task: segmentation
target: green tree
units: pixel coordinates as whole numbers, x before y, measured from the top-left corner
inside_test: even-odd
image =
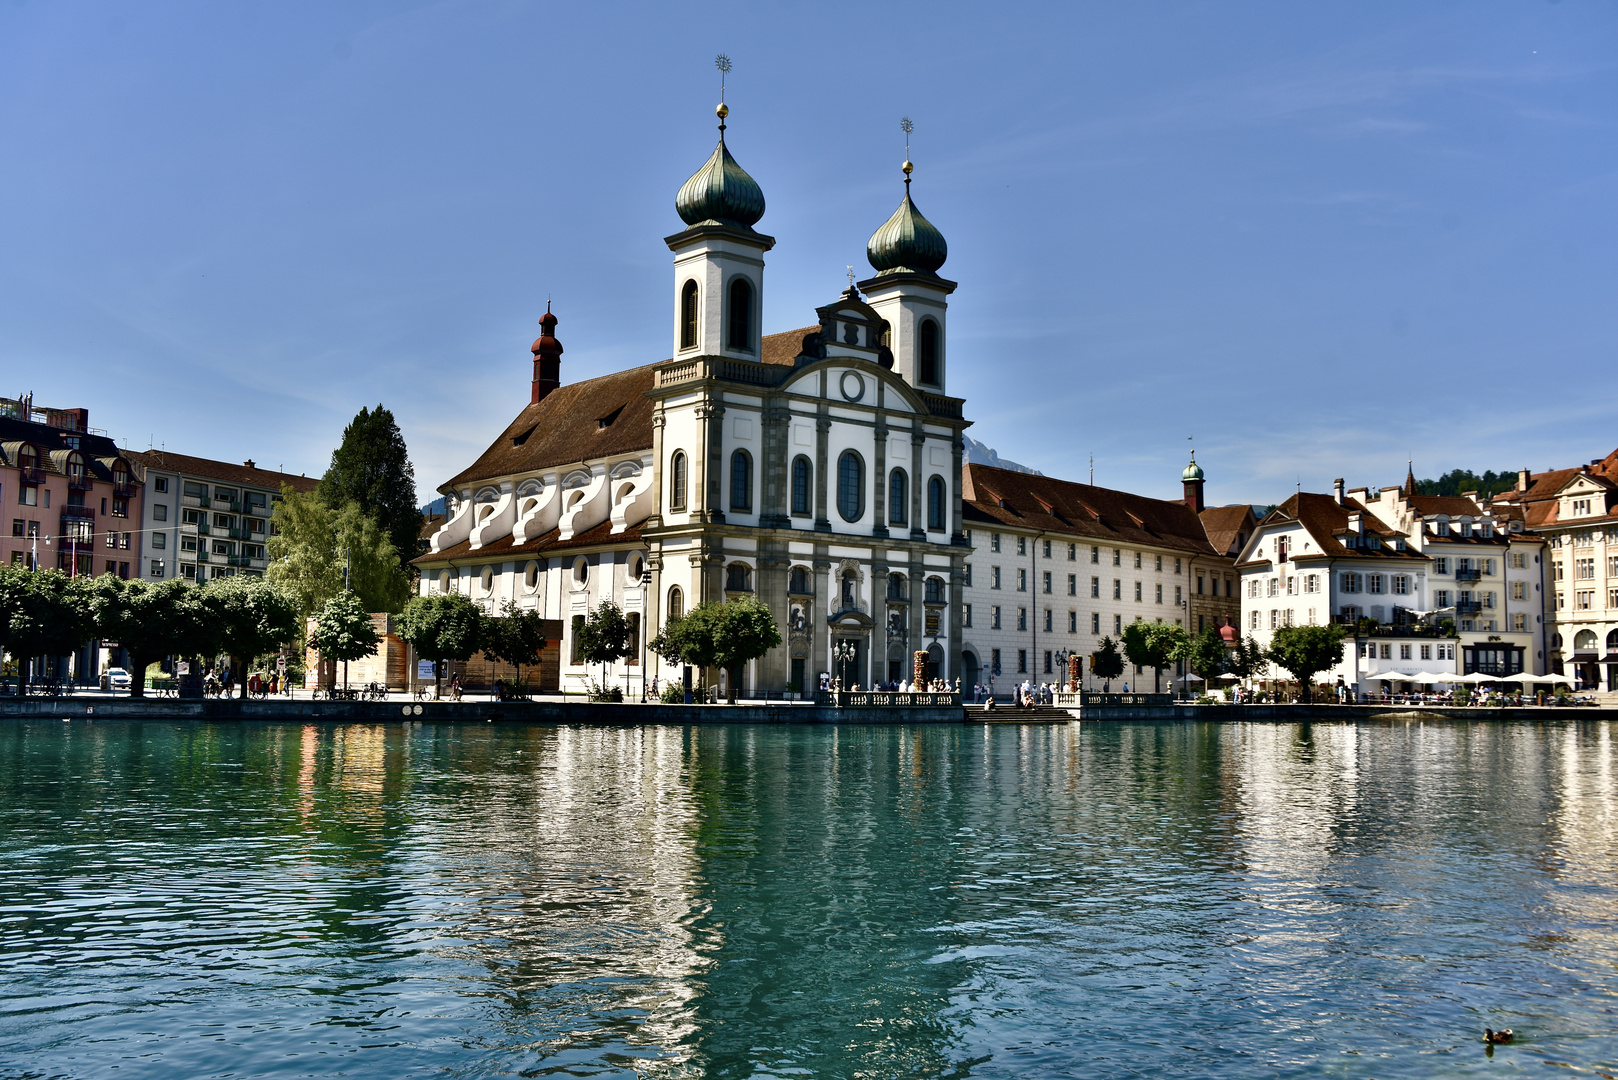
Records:
[[[408,596],[409,584],[391,539],[357,504],[349,503],[334,509],[317,493],[297,493],[283,486],[283,497],[271,512],[274,531],[267,544],[270,562],[266,579],[291,593],[302,617],[310,617],[330,599],[344,591],[344,575],[347,570],[349,588],[371,612],[398,612]]]
[[[87,643],[94,634],[94,620],[91,612],[92,578],[69,575],[57,570],[27,571],[12,567],[0,568],[0,624],[4,629],[3,647],[17,661],[20,693],[26,695],[28,669],[34,658],[66,656]]]
[[[1161,671],[1170,664],[1178,651],[1182,649],[1187,636],[1181,627],[1159,622],[1148,622],[1138,619],[1124,628],[1122,635],[1123,648],[1128,661],[1138,669],[1149,667],[1154,670],[1154,687],[1160,691]]]
[[[537,610],[520,608],[515,602],[508,600],[502,605],[499,616],[486,619],[483,652],[495,660],[513,665],[517,672],[517,685],[522,687],[522,666],[534,666],[540,663],[542,650],[548,645],[543,619]]]
[[[1106,635],[1102,640],[1097,650],[1091,657],[1091,673],[1103,681],[1104,691],[1110,689],[1110,682],[1123,674],[1125,667],[1124,659],[1115,640]]]
[[[151,664],[171,655],[184,653],[188,647],[196,644],[193,625],[199,615],[205,615],[196,596],[197,588],[179,577],[155,584],[138,579],[124,580],[112,575],[103,575],[95,581],[91,597],[91,610],[98,636],[105,640],[116,641],[128,652],[131,674],[131,697],[144,697],[146,670]]]
[[[631,628],[621,608],[609,599],[599,603],[593,611],[589,612],[579,626],[576,652],[585,664],[600,664],[603,668],[603,688],[606,680],[606,666],[628,655],[630,650]]]
[[[1227,671],[1243,679],[1262,676],[1268,671],[1269,662],[1262,647],[1253,636],[1249,635],[1238,640],[1227,661]]]
[[[316,616],[312,641],[323,660],[341,661],[344,665],[344,689],[348,688],[347,663],[373,654],[382,640],[380,633],[376,630],[366,606],[359,597],[351,593],[341,593],[328,600]]]
[[[217,614],[220,649],[232,658],[232,668],[238,672],[239,696],[247,696],[246,666],[253,658],[297,641],[302,628],[299,609],[295,600],[287,589],[263,578],[238,575],[214,580],[206,586],[206,600]]]
[[[1225,671],[1229,653],[1217,628],[1210,627],[1194,637],[1188,637],[1182,649],[1173,658],[1185,661],[1189,669],[1204,681],[1205,685]]]
[[[481,609],[470,599],[459,592],[410,599],[396,622],[397,635],[412,647],[419,658],[435,660],[435,698],[440,696],[443,667],[445,661],[466,662],[481,648],[487,621]]]
[[[767,606],[751,596],[725,602],[705,602],[692,609],[681,619],[671,620],[647,646],[672,664],[682,664],[699,669],[722,668],[729,673],[728,702],[736,702],[744,665],[782,644],[780,630]]]
[[[1302,687],[1302,700],[1307,703],[1311,700],[1311,683],[1315,675],[1334,666],[1342,660],[1344,652],[1343,629],[1335,624],[1306,626],[1286,626],[1275,630],[1267,656],[1278,666],[1292,674]]]
[[[409,561],[424,551],[421,535],[423,518],[417,504],[415,479],[405,442],[391,412],[380,404],[373,410],[363,407],[346,428],[320,484],[319,494],[326,504],[337,509],[351,503],[379,524],[392,542],[401,571],[407,573]]]

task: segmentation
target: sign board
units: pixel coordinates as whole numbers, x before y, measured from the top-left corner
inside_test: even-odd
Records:
[[[284,672],[287,667],[287,658],[283,655],[277,657],[276,666],[278,670]]]
[[[435,662],[428,660],[418,661],[417,674],[417,678],[429,680],[435,678]]]
[[[190,665],[188,661],[176,661],[175,670],[176,675],[188,675],[190,672]]]

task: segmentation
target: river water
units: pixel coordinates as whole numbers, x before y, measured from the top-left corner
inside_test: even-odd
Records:
[[[693,1077],[1433,1077],[1571,1066],[1573,1075],[1618,1073],[1618,742],[1613,724],[1159,724],[854,728],[223,724],[0,722],[0,1077],[604,1076]],[[1518,1041],[1485,1054],[1483,1027],[1513,1027]]]

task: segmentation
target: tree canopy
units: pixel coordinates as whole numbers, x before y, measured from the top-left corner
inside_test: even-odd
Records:
[[[180,578],[154,583],[136,579],[127,581],[108,574],[96,579],[90,602],[97,634],[105,640],[116,641],[129,653],[132,698],[144,696],[146,668],[167,656],[195,656],[211,652],[219,635],[218,612],[203,603],[200,588]]]
[[[522,667],[539,665],[542,651],[548,643],[544,628],[544,620],[537,610],[520,608],[514,601],[506,600],[502,606],[498,617],[490,617],[485,619],[483,652],[492,659],[513,665],[517,670],[517,683],[520,688],[522,681]]]
[[[91,608],[92,578],[69,575],[58,570],[30,571],[8,566],[0,569],[0,643],[18,662],[20,692],[26,694],[27,662],[37,657],[66,655],[89,641],[95,632]]]
[[[1093,675],[1102,680],[1104,684],[1110,684],[1111,680],[1118,678],[1123,674],[1125,666],[1124,659],[1115,640],[1106,635],[1102,640],[1097,650],[1091,657],[1091,670]]]
[[[482,611],[471,599],[458,592],[410,599],[395,623],[398,636],[413,647],[418,657],[438,662],[449,661],[466,662],[483,646],[487,620]],[[441,686],[442,670],[440,666],[435,669],[435,688]]]
[[[371,612],[398,612],[408,596],[409,584],[393,543],[383,529],[354,502],[334,508],[318,493],[297,493],[283,486],[283,497],[271,513],[276,532],[267,542],[269,561],[266,579],[290,592],[302,617],[313,615],[331,598],[343,592],[343,571],[348,567],[350,589]]]
[[[1442,475],[1437,479],[1422,479],[1417,481],[1417,492],[1422,495],[1442,495],[1451,496],[1474,491],[1483,496],[1492,496],[1515,488],[1519,475],[1514,471],[1495,472],[1487,471],[1480,476],[1469,470],[1455,469]]]
[[[1343,629],[1334,624],[1307,626],[1285,626],[1275,630],[1267,656],[1278,666],[1292,674],[1302,687],[1302,701],[1311,701],[1311,683],[1315,675],[1334,666],[1342,660],[1344,651]]]
[[[1138,668],[1151,667],[1154,671],[1155,685],[1160,685],[1161,671],[1171,663],[1186,641],[1187,636],[1182,627],[1160,622],[1148,622],[1139,619],[1123,628],[1122,639],[1125,654],[1131,664]]]
[[[628,655],[631,647],[631,628],[621,608],[610,600],[602,600],[578,625],[576,647],[577,656],[586,664],[608,665]]]
[[[1174,658],[1186,661],[1188,668],[1206,683],[1225,673],[1229,652],[1217,628],[1208,627],[1202,633],[1186,639],[1184,646]]]
[[[232,657],[234,668],[245,677],[245,667],[255,657],[296,641],[301,629],[300,613],[296,601],[288,590],[264,578],[238,575],[211,581],[206,587],[205,603],[212,607],[217,616],[221,650]],[[242,676],[239,680],[241,697],[246,697],[248,680]]]
[[[697,668],[720,667],[729,673],[729,699],[733,704],[738,693],[742,669],[746,663],[781,645],[782,637],[773,615],[765,604],[750,596],[724,602],[705,602],[696,606],[681,619],[671,620],[649,646],[671,663],[680,663]]]
[[[1243,679],[1264,675],[1268,669],[1269,663],[1262,646],[1251,636],[1237,639],[1235,647],[1230,653],[1227,662],[1227,671]]]
[[[340,593],[327,601],[316,617],[312,640],[322,659],[344,662],[360,659],[373,654],[382,640],[380,633],[376,630],[366,606],[352,593]]]
[[[392,413],[379,403],[374,410],[364,407],[345,428],[340,445],[333,451],[331,462],[320,483],[319,494],[325,504],[336,509],[352,503],[378,523],[394,547],[401,570],[423,550],[421,538],[422,516],[417,504],[414,472],[403,437]]]

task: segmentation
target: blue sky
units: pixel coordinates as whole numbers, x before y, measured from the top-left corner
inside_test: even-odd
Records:
[[[1398,481],[1412,455],[1418,472],[1559,467],[1606,454],[1618,441],[1611,373],[1618,336],[1618,71],[1618,6],[1596,2],[732,6],[479,3],[97,4],[8,0],[0,13],[0,393],[75,407],[128,443],[320,473],[346,420],[377,400],[396,411],[415,460],[421,496],[473,459],[526,401],[535,320],[554,297],[567,382],[668,356],[673,193],[712,151],[717,51],[732,56],[730,147],[767,194],[766,331],[798,328],[835,295],[900,196],[901,114],[914,117],[915,200],[950,241],[950,392],[966,398],[973,436],[1044,473],[1082,480],[1094,453],[1098,483],[1172,498],[1192,434],[1215,502],[1278,502],[1295,488]]]

